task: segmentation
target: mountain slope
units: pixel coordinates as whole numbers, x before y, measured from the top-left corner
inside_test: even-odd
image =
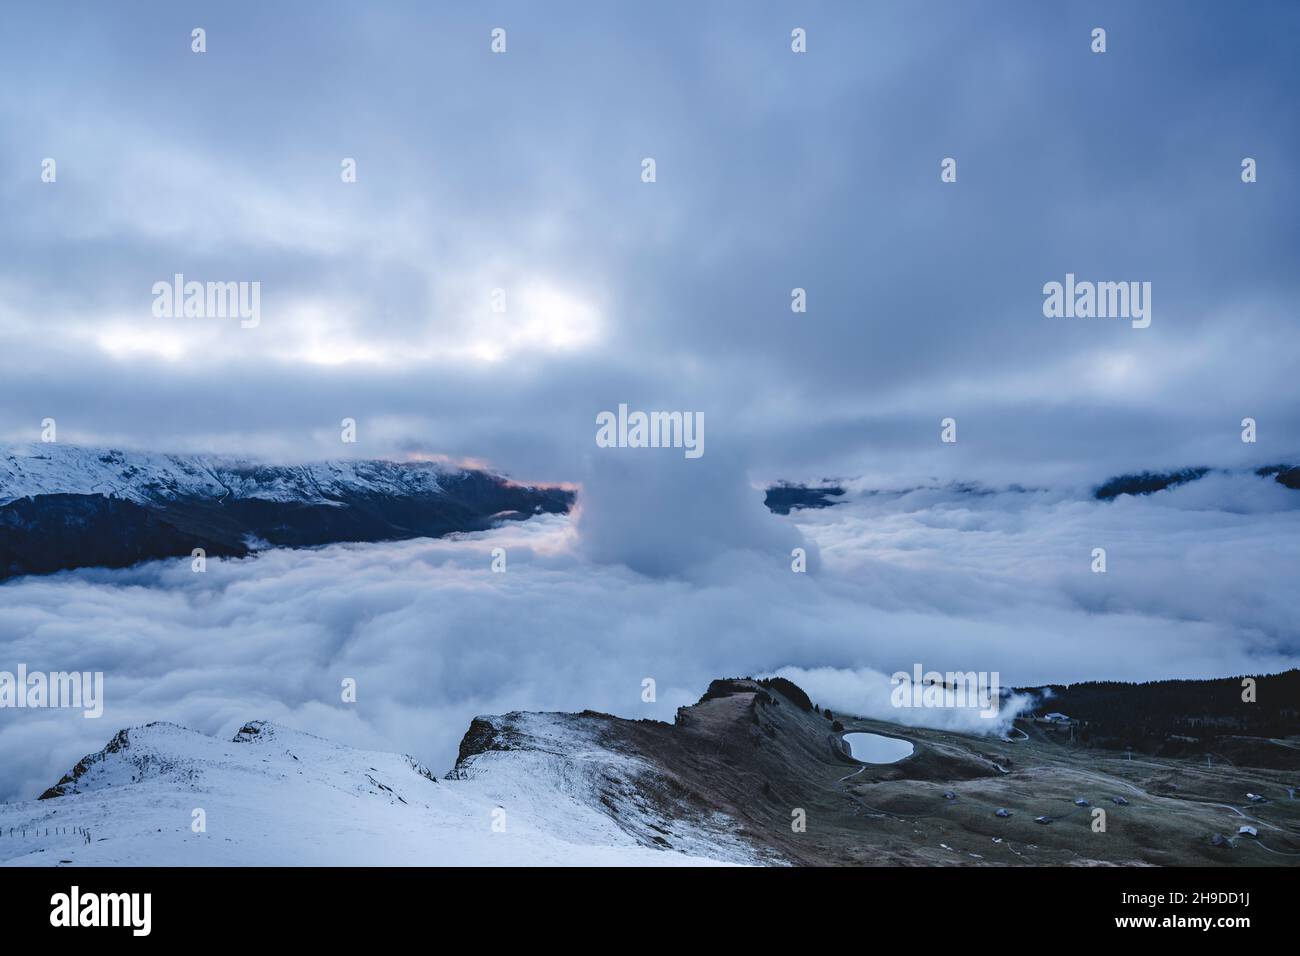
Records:
[[[1114,753],[1080,746],[1057,726],[1017,720],[1016,740],[902,726],[821,711],[789,680],[715,680],[697,704],[680,709],[673,724],[603,715],[514,713],[474,719],[462,742],[455,768],[441,781],[406,756],[358,751],[267,723],[249,723],[228,743],[162,723],[120,732],[103,751],[87,756],[39,800],[0,806],[0,862],[16,865],[101,864],[673,864],[705,862],[825,865],[1300,865],[1300,800],[1295,799],[1300,738],[1254,738],[1233,761]],[[855,761],[842,735],[855,732],[905,738],[913,754],[892,764]],[[206,812],[206,833],[190,832],[195,807]],[[1249,754],[1265,751],[1268,757],[1253,765]]]
[[[627,787],[644,771],[634,760],[601,750],[564,721],[532,714],[518,729],[536,744],[508,755],[486,754],[452,780],[439,780],[410,758],[394,754],[360,751],[265,722],[248,723],[232,741],[222,741],[166,723],[120,731],[103,751],[86,757],[40,800],[0,806],[0,861],[10,865],[432,865],[526,864],[665,865],[752,861],[753,854],[718,827],[714,837],[702,830],[683,852],[663,852],[638,842],[613,820],[596,795],[612,779]],[[196,809],[203,810],[206,832],[192,832]]]
[[[500,520],[525,518],[537,513],[564,513],[572,506],[573,493],[564,489],[521,485],[480,470],[458,469],[431,462],[340,461],[291,466],[274,466],[199,457],[134,453],[49,444],[9,447],[0,452],[0,578],[90,566],[123,567],[143,560],[188,556],[198,547],[210,556],[243,556],[260,546],[300,547],[342,542],[395,540],[485,529]]]

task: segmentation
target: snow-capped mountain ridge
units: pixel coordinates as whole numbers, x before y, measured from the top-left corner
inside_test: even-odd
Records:
[[[51,494],[103,495],[145,504],[190,497],[213,499],[256,499],[281,502],[330,503],[351,495],[390,495],[437,494],[442,478],[458,470],[431,461],[337,460],[281,466],[217,457],[136,452],[50,443],[0,447],[0,505],[22,498]]]
[[[213,457],[134,453],[52,444],[0,447],[0,578],[88,567],[124,567],[148,560],[189,556],[198,548],[208,557],[242,557],[267,547],[309,547],[345,542],[378,542],[486,530],[506,520],[521,520],[537,514],[566,514],[575,494],[562,488],[521,484],[482,470],[457,468],[430,461],[345,460],[293,465],[258,464]]]

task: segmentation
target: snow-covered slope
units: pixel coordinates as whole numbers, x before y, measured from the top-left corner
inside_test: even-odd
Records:
[[[328,503],[359,494],[400,496],[439,493],[441,477],[457,470],[430,461],[345,460],[296,465],[276,466],[217,458],[134,452],[52,443],[0,446],[0,505],[25,497],[54,494],[106,495],[142,504],[172,501],[182,498],[253,499],[282,502]]]
[[[899,725],[822,709],[789,679],[716,679],[696,704],[679,709],[673,724],[594,713],[560,714],[515,713],[473,719],[452,772],[440,780],[407,756],[356,750],[274,725],[254,721],[226,742],[163,723],[119,732],[104,750],[83,759],[41,799],[0,806],[0,865],[674,865],[708,863],[799,865],[1300,865],[1299,803],[1287,797],[1299,765],[1294,739],[1231,734],[1214,746],[1230,748],[1233,762],[1210,774],[1200,758],[1152,755],[1131,762],[1021,720],[1019,740]],[[859,732],[902,738],[913,745],[912,755],[889,765],[855,761],[843,734]],[[1112,815],[1106,839],[1097,838],[1080,798]],[[1245,821],[1259,828],[1256,838],[1215,841]],[[1127,685],[1126,694],[1149,700],[1149,685]],[[206,830],[195,833],[192,825],[200,809]]]
[[[408,756],[356,750],[266,722],[248,723],[232,741],[223,741],[170,724],[158,723],[119,732],[102,752],[85,757],[44,799],[0,806],[0,863],[7,865],[507,865],[519,864],[660,865],[757,862],[754,852],[729,833],[733,822],[721,817],[701,823],[662,819],[636,798],[655,771],[642,761],[603,748],[575,715],[528,714],[509,717],[510,749],[481,752],[462,760],[451,777],[439,780]],[[670,835],[672,849],[638,835],[649,828]],[[206,832],[193,832],[196,810],[202,810]],[[478,726],[504,718],[479,718]]]

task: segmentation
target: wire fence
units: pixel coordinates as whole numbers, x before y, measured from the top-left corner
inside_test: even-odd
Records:
[[[78,837],[82,843],[89,844],[92,840],[92,834],[89,828],[78,826],[33,826],[13,826],[6,828],[0,826],[0,839],[41,839],[49,837],[60,837],[69,836]]]

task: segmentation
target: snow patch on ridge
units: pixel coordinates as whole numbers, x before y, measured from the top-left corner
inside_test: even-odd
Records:
[[[648,845],[628,823],[641,810],[600,801],[612,782],[633,782],[650,768],[603,748],[568,715],[514,715],[494,719],[511,738],[511,750],[480,753],[443,781],[404,755],[357,750],[261,720],[245,724],[233,740],[223,741],[172,724],[156,723],[121,731],[102,752],[85,757],[44,799],[0,806],[0,865],[482,865],[675,865],[758,862],[752,851],[725,834],[724,824],[683,833],[672,851]],[[195,809],[203,809],[207,832],[192,832]],[[492,827],[504,818],[504,832]]]
[[[213,499],[242,499],[329,504],[354,495],[432,495],[441,492],[440,480],[455,471],[432,461],[339,460],[287,466],[275,466],[221,458],[123,451],[50,443],[0,447],[0,506],[24,497],[61,493],[110,496],[145,504],[194,497]]]

